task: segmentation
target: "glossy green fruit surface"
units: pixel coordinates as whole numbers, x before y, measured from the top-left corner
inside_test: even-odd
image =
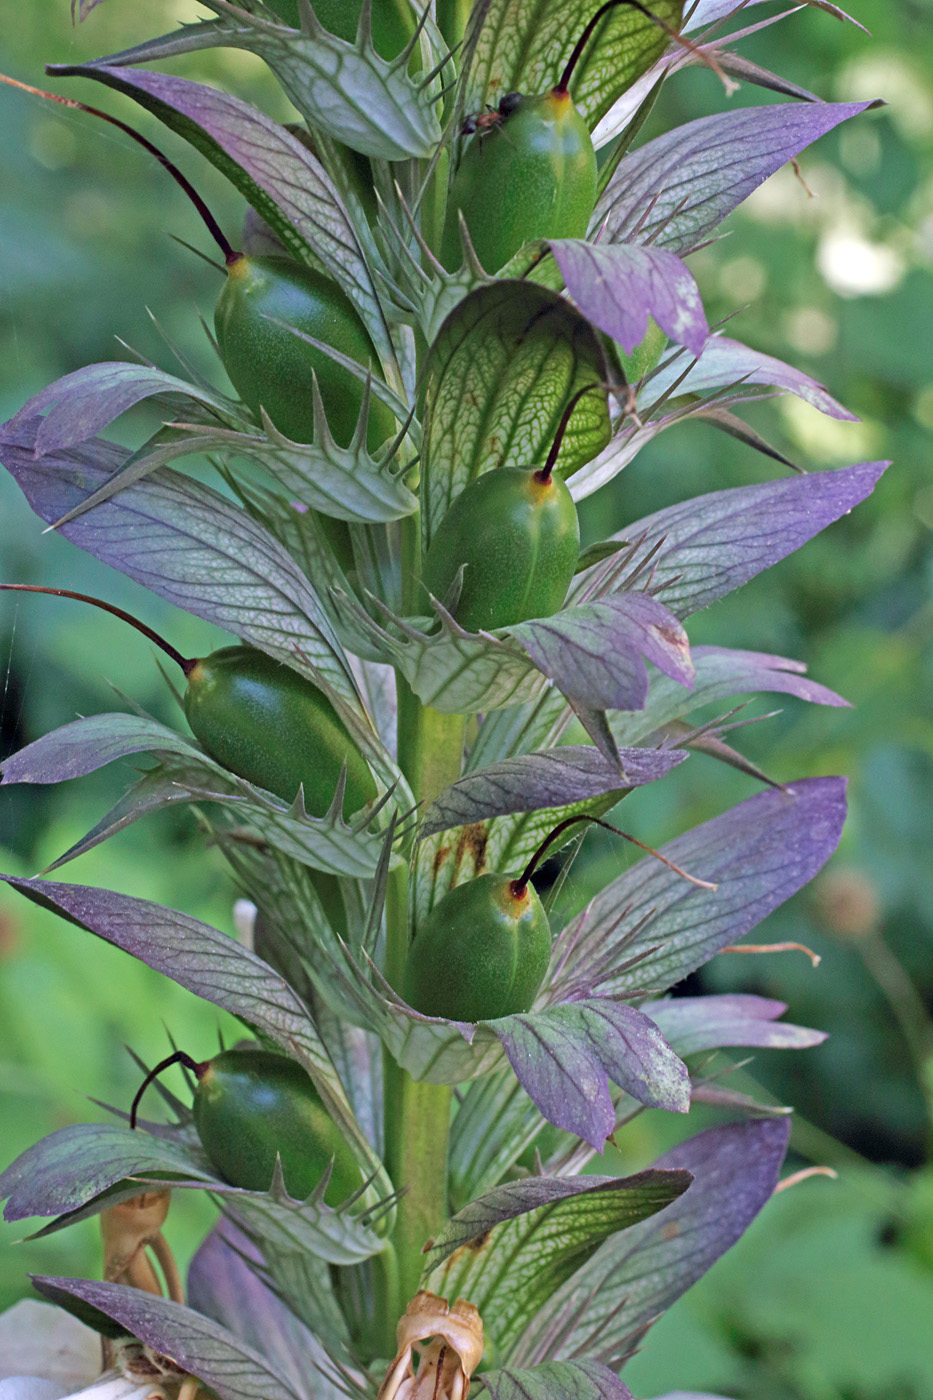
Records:
[[[517,882],[507,875],[487,874],[451,889],[430,913],[413,940],[408,953],[401,992],[408,1004],[423,1014],[468,1022],[492,1019],[529,1010],[547,971],[551,950],[551,936],[547,917],[534,887],[527,883],[518,896],[513,890]]]
[[[524,97],[500,124],[473,136],[466,148],[450,189],[440,257],[448,271],[459,267],[463,258],[459,233],[458,210],[463,212],[477,256],[486,271],[496,272],[530,239],[584,237],[596,201],[597,163],[589,131],[568,94],[554,91],[535,97]]]
[[[227,267],[227,277],[215,309],[215,330],[223,364],[237,392],[258,420],[261,405],[280,432],[295,442],[311,442],[314,435],[312,385],[312,371],[316,374],[331,433],[341,447],[350,443],[357,421],[364,390],[362,381],[285,327],[290,327],[323,342],[378,374],[378,357],[355,308],[335,282],[315,270],[282,257],[240,257]],[[372,398],[367,443],[372,450],[395,433],[395,420],[389,409]]]
[[[313,816],[323,816],[332,801],[343,762],[347,763],[347,783],[344,808],[348,814],[358,811],[376,796],[376,786],[367,765],[349,737],[329,700],[308,680],[284,664],[251,647],[239,645],[222,648],[197,661],[189,675],[184,707],[190,727],[207,752],[219,763],[241,777],[291,802],[303,783],[306,812]]]
[[[195,1124],[205,1152],[223,1177],[233,1185],[256,1191],[267,1191],[272,1180],[277,1152],[280,1156],[286,1189],[293,1198],[303,1200],[313,1191],[333,1157],[334,1169],[324,1198],[328,1205],[338,1204],[360,1188],[363,1177],[351,1151],[327,1112],[309,1076],[299,1064],[283,1055],[258,1049],[223,1051],[200,1069],[193,1105]]]
[[[509,626],[530,618],[550,616],[561,607],[576,567],[579,548],[579,525],[576,509],[567,486],[560,477],[552,475],[542,482],[534,469],[500,468],[488,471],[471,483],[454,501],[437,530],[425,558],[422,583],[442,602],[461,566],[465,566],[460,597],[454,611],[455,618],[468,632]]]

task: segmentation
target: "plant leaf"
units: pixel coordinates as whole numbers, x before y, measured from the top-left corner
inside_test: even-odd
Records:
[[[731,1046],[754,1046],[777,1049],[805,1049],[821,1043],[826,1039],[825,1033],[777,1021],[787,1008],[783,1002],[747,994],[725,994],[665,999],[661,1001],[643,1003],[641,1009],[652,1018],[679,1055],[686,1057],[700,1051]]]
[[[593,1254],[606,1238],[662,1211],[686,1191],[692,1179],[688,1171],[672,1173],[647,1172],[628,1177],[536,1178],[503,1184],[460,1211],[442,1229],[427,1252],[422,1286],[446,1297],[468,1297],[480,1311],[499,1354],[505,1357],[535,1313]]]
[[[301,115],[312,125],[353,149],[374,158],[391,161],[431,157],[442,136],[436,110],[436,94],[408,74],[408,52],[391,62],[381,59],[368,36],[349,43],[328,32],[308,11],[309,32],[285,31],[281,24],[254,23],[249,32],[237,31],[235,45],[262,56]]]
[[[692,711],[710,702],[749,693],[766,692],[782,693],[813,703],[837,707],[849,705],[843,698],[807,677],[802,663],[773,655],[715,647],[692,647],[691,654],[696,669],[693,688],[688,692],[679,683],[657,673],[652,674],[648,697],[643,711],[612,714],[610,722],[614,737],[619,745],[638,742],[661,727],[679,720]]]
[[[87,775],[118,759],[144,751],[191,755],[200,753],[193,741],[147,717],[120,713],[108,713],[78,719],[48,733],[4,760],[0,766],[0,777],[4,783],[52,784]]]
[[[16,433],[38,415],[45,415],[35,435],[33,450],[36,458],[85,442],[134,405],[148,398],[170,395],[191,399],[225,415],[232,405],[225,399],[151,366],[117,361],[91,364],[62,377],[29,399],[8,424],[10,433]]]
[[[206,1184],[217,1181],[216,1173],[199,1149],[187,1148],[116,1123],[70,1125],[49,1135],[26,1150],[0,1176],[0,1198],[8,1198],[3,1217],[10,1222],[34,1216],[54,1216],[70,1212],[129,1177],[201,1177]]]
[[[135,1288],[86,1280],[37,1276],[32,1282],[42,1296],[67,1308],[74,1298],[114,1319],[132,1335],[175,1363],[180,1370],[194,1375],[224,1400],[303,1400],[308,1392],[295,1390],[271,1368],[264,1356],[218,1324],[191,1309]]]
[[[720,113],[689,122],[659,136],[623,158],[596,204],[590,230],[604,230],[603,238],[610,242],[647,244],[683,255],[707,239],[721,222],[767,178],[817,138],[871,106],[869,102],[848,103],[785,104]]]
[[[586,1140],[600,1152],[615,1126],[616,1116],[609,1087],[610,1079],[641,1103],[674,1112],[689,1111],[689,1078],[683,1062],[676,1056],[652,1020],[633,1007],[600,998],[561,1004],[524,1015],[512,1015],[491,1023],[521,1084],[549,1122]]]
[[[696,281],[683,262],[669,251],[659,248],[607,243],[592,244],[579,239],[551,240],[548,245],[559,267],[570,296],[587,319],[619,343],[628,354],[645,338],[651,316],[672,340],[687,347],[693,355],[700,355],[710,334]]]
[[[710,389],[731,385],[741,380],[744,386],[767,385],[794,394],[834,419],[857,422],[858,418],[839,403],[817,381],[779,360],[751,349],[739,342],[717,335],[709,340],[696,363],[688,368],[689,358],[682,353],[673,357],[651,377],[639,396],[646,405],[673,388],[678,379],[675,395],[701,394]]]
[[[552,984],[551,995],[560,998],[574,984],[590,985],[596,995],[630,996],[647,987],[659,993],[701,965],[727,944],[735,942],[812,878],[837,846],[845,813],[845,779],[817,778],[762,792],[660,848],[663,855],[685,869],[717,884],[715,891],[696,888],[657,861],[645,858],[607,886],[559,934],[553,960],[560,969]],[[616,950],[618,966],[612,967],[611,950]]]
[[[547,619],[530,620],[509,629],[512,637],[524,646],[539,671],[554,682],[564,695],[596,710],[642,708],[649,688],[645,660],[650,661],[667,676],[690,688],[694,673],[686,633],[668,609],[647,593],[628,592],[597,603],[583,603]]]
[[[465,100],[467,109],[481,111],[488,105],[495,107],[503,95],[516,90],[536,96],[556,84],[577,36],[594,10],[578,0],[571,6],[564,0],[492,0],[487,9],[468,77]],[[668,44],[664,31],[634,8],[626,6],[612,11],[600,25],[575,70],[572,89],[574,103],[590,128],[628,87],[652,65]],[[651,11],[671,26],[679,26],[682,7],[680,0],[653,0]]]
[[[454,498],[475,478],[490,468],[542,465],[566,406],[578,389],[603,383],[608,378],[603,353],[592,326],[558,294],[534,283],[500,279],[465,296],[444,322],[427,358],[422,469],[423,532],[425,549]],[[608,418],[604,392],[582,397],[571,417],[557,461],[557,470],[566,475],[590,459],[607,442]]]
[[[168,469],[160,470],[60,531],[67,539],[189,612],[230,631],[305,674],[334,701],[372,751],[374,739],[347,662],[326,613],[304,575],[274,538],[244,511],[212,489]],[[34,420],[18,431],[8,424],[0,431],[0,455],[34,511],[47,522],[56,521],[120,467],[127,454],[103,439],[35,460],[32,454],[40,420]]]
[[[600,1363],[584,1358],[566,1362],[552,1362],[522,1370],[498,1369],[482,1372],[482,1382],[494,1400],[633,1400],[632,1393],[615,1373]],[[679,1400],[691,1400],[684,1393]],[[664,1400],[678,1400],[673,1395]]]
[[[326,1400],[338,1400],[342,1393],[330,1380],[331,1368],[327,1352],[316,1332],[322,1332],[329,1344],[345,1338],[345,1326],[326,1271],[315,1269],[316,1330],[309,1327],[272,1289],[263,1277],[267,1267],[252,1240],[228,1220],[215,1225],[193,1257],[188,1273],[187,1294],[189,1305],[221,1325],[269,1359],[277,1371],[296,1392]]]
[[[208,430],[188,435],[188,452],[226,452],[261,464],[281,491],[300,504],[335,519],[364,524],[384,523],[405,517],[417,510],[418,500],[405,485],[400,475],[377,463],[362,444],[353,443],[342,449],[330,435],[322,407],[315,443],[294,443],[276,433],[272,436]]]
[[[469,773],[441,793],[425,812],[419,832],[421,839],[452,828],[507,814],[568,806],[590,798],[655,781],[683,761],[687,754],[676,750],[630,749],[621,754],[621,768],[607,761],[596,749],[586,746],[567,746],[553,750],[520,756],[475,773]]]
[[[681,1144],[654,1163],[656,1169],[686,1168],[695,1175],[690,1190],[654,1221],[646,1221],[607,1241],[590,1261],[534,1318],[511,1359],[513,1365],[588,1352],[615,1368],[633,1350],[648,1327],[740,1237],[773,1192],[787,1145],[789,1125],[786,1119],[770,1118],[712,1128]]]
[[[713,603],[798,548],[869,495],[889,463],[873,462],[701,495],[634,522],[615,538],[640,542],[626,568],[635,569],[651,555],[652,590],[660,593],[667,607],[680,619]],[[573,580],[566,607],[588,594],[599,573],[589,569]],[[595,475],[573,493],[580,499],[600,484]]]
[[[218,89],[163,73],[125,69],[101,64],[51,65],[47,71],[58,76],[81,76],[94,79],[136,100],[194,146],[223,173],[276,233],[293,257],[318,267],[335,279],[356,306],[383,362],[392,364],[394,353],[375,283],[356,231],[332,181],[312,153],[283,127],[251,105]]]

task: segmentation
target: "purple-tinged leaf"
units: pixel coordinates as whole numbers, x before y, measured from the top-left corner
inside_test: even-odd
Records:
[[[0,880],[38,904],[128,953],[211,1004],[220,1006],[264,1034],[308,1070],[329,1112],[354,1150],[358,1160],[376,1176],[379,1193],[389,1195],[392,1189],[377,1157],[357,1124],[329,1056],[307,1008],[284,978],[251,952],[226,935],[199,920],[151,902],[101,889],[41,880],[0,876]]]
[[[548,245],[559,267],[567,289],[580,311],[596,326],[621,344],[629,354],[647,333],[649,315],[674,342],[686,346],[693,355],[700,355],[710,334],[696,281],[684,264],[673,253],[659,248],[607,243],[594,244],[578,239],[551,240]]]
[[[537,668],[569,698],[595,710],[642,708],[648,691],[647,660],[672,679],[691,688],[694,672],[686,633],[666,606],[645,592],[627,592],[602,601],[565,610],[551,618],[529,621],[510,628],[510,634],[525,648]]]
[[[598,1362],[585,1359],[563,1362],[552,1362],[523,1370],[497,1369],[482,1372],[483,1385],[494,1400],[633,1400],[632,1393],[615,1372]]]
[[[647,244],[683,255],[708,238],[718,225],[767,178],[817,138],[871,106],[870,102],[848,103],[792,103],[730,111],[695,120],[655,138],[623,158],[598,201],[592,220],[592,230],[605,228],[604,237],[612,242]]]
[[[342,1339],[346,1329],[325,1271],[316,1263],[317,1289],[313,1300],[316,1328],[312,1331],[264,1280],[264,1261],[250,1238],[227,1219],[214,1226],[194,1256],[188,1271],[187,1294],[189,1306],[209,1317],[268,1358],[279,1375],[299,1394],[307,1392],[318,1400],[338,1400],[342,1392],[330,1382],[328,1358],[320,1337]]]
[[[355,713],[358,731],[367,730],[348,663],[320,601],[299,568],[269,532],[234,503],[208,487],[166,468],[61,529],[67,539],[183,609],[227,630],[308,675],[334,699],[342,712]],[[33,454],[41,418],[17,429],[10,422],[0,430],[0,455],[36,514],[50,523],[58,520],[119,469],[129,454],[102,439],[36,460]]]
[[[634,522],[615,537],[620,541],[640,541],[636,556],[629,562],[629,570],[651,556],[652,588],[676,616],[682,619],[716,601],[794,551],[867,497],[888,465],[887,461],[869,463],[701,495]],[[568,602],[586,593],[601,566],[595,566],[575,578]]]
[[[134,405],[148,398],[169,394],[191,398],[212,408],[223,409],[222,401],[191,384],[150,366],[123,362],[104,362],[84,367],[58,380],[32,397],[8,424],[9,433],[15,433],[37,415],[46,414],[34,439],[34,454],[37,459],[49,453],[85,442]]]
[[[504,1357],[547,1300],[578,1271],[606,1239],[663,1210],[686,1191],[692,1180],[689,1172],[660,1173],[651,1171],[624,1178],[588,1175],[574,1178],[535,1177],[498,1186],[457,1213],[441,1230],[427,1251],[422,1286],[445,1297],[467,1297],[479,1309],[498,1354]]]
[[[773,1193],[788,1141],[789,1125],[786,1119],[764,1119],[710,1129],[677,1146],[653,1164],[656,1169],[687,1168],[695,1177],[689,1191],[655,1220],[644,1222],[608,1240],[578,1274],[549,1301],[531,1325],[510,1360],[514,1365],[589,1352],[615,1368],[631,1351],[649,1325],[695,1282],[743,1233]],[[558,1332],[555,1320],[563,1320]]]
[[[681,1113],[689,1110],[690,1087],[686,1068],[651,1020],[637,1009],[605,998],[566,1003],[524,1015],[514,1015],[489,1023],[502,1045],[520,1083],[548,1120],[601,1150],[617,1121],[608,1081],[612,1081],[644,1105]]]
[[[81,76],[97,80],[136,100],[205,155],[230,181],[268,223],[297,260],[313,263],[333,277],[356,305],[379,352],[390,361],[394,357],[377,291],[357,234],[329,176],[304,144],[279,124],[248,103],[212,87],[165,73],[93,65],[52,65],[48,71],[61,76]]]
[[[226,935],[199,920],[149,901],[101,889],[42,880],[0,876],[1,880],[38,904],[128,953],[205,1000],[248,1022],[273,1040],[288,1054],[294,1056],[296,1048],[325,1067],[328,1063],[306,1008],[285,981],[258,957]]]
[[[141,752],[159,752],[189,755],[200,752],[192,741],[153,720],[132,714],[110,713],[75,720],[33,742],[0,763],[0,779],[4,783],[52,784],[87,775],[116,760]]]
[[[620,753],[621,767],[608,761],[592,746],[569,746],[520,756],[463,777],[440,794],[426,811],[419,833],[422,839],[453,827],[475,823],[492,817],[569,805],[621,789],[639,786],[659,779],[687,757],[683,751],[633,748]]]
[[[0,1176],[0,1199],[9,1197],[3,1215],[8,1222],[35,1216],[55,1216],[75,1209],[128,1177],[199,1177],[208,1182],[216,1180],[216,1173],[199,1150],[188,1149],[115,1123],[70,1125],[44,1138],[22,1153]]]
[[[80,1279],[33,1277],[33,1284],[42,1296],[67,1308],[73,1299],[103,1313],[160,1354],[173,1362],[181,1371],[195,1376],[224,1400],[307,1400],[309,1393],[306,1389],[296,1390],[272,1369],[266,1357],[224,1328],[194,1310],[135,1288]]]
[[[660,848],[663,855],[691,873],[718,885],[714,890],[700,889],[652,858],[645,858],[603,889],[558,937],[553,961],[560,970],[551,985],[552,995],[561,997],[564,986],[590,985],[598,996],[628,996],[646,988],[660,993],[703,964],[724,946],[735,942],[811,879],[837,847],[845,815],[845,779],[815,778],[758,794]]]
[[[642,1004],[642,1011],[651,1018],[680,1055],[685,1057],[700,1051],[730,1046],[750,1046],[773,1049],[804,1049],[820,1044],[827,1038],[824,1033],[776,1020],[787,1010],[785,1003],[748,994],[724,994],[670,999]]]
[[[836,707],[846,707],[849,702],[827,688],[807,678],[803,663],[774,655],[723,648],[698,646],[690,650],[696,670],[693,688],[688,692],[680,684],[659,674],[652,674],[648,697],[643,711],[614,714],[611,718],[611,725],[616,742],[621,745],[639,742],[657,729],[679,720],[692,711],[708,703],[748,693],[768,692],[786,694],[807,702]]]
[[[784,362],[750,348],[737,341],[718,335],[710,339],[696,364],[688,369],[689,359],[681,353],[654,374],[642,392],[642,406],[648,406],[680,380],[675,391],[676,395],[698,394],[742,380],[743,386],[766,385],[792,393],[830,417],[855,423],[859,419],[834,399],[820,383]]]
[[[696,4],[691,6],[689,19],[684,26],[684,32],[690,32],[735,15],[743,15],[747,9],[764,2],[764,0],[697,0]],[[866,27],[829,0],[801,0],[802,5],[821,9],[838,19],[852,23],[867,33]],[[796,11],[792,10],[785,13],[792,14]]]

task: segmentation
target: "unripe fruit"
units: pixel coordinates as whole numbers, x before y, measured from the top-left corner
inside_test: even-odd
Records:
[[[468,1022],[492,1019],[529,1010],[547,971],[552,947],[548,920],[534,887],[501,874],[487,874],[451,889],[430,913],[411,943],[405,967],[402,994],[409,1005],[423,1014]]]
[[[192,730],[210,756],[237,775],[291,802],[302,784],[306,811],[313,816],[322,817],[332,801],[343,763],[347,765],[346,811],[357,812],[376,796],[376,785],[366,764],[326,696],[309,681],[284,664],[251,647],[240,645],[222,648],[196,661],[189,672],[184,709]]]
[[[584,238],[595,205],[597,189],[597,159],[588,127],[571,100],[569,86],[575,69],[595,29],[608,11],[619,5],[630,5],[688,48],[693,48],[638,0],[606,0],[587,21],[555,87],[542,95],[505,94],[496,111],[468,117],[460,134],[473,134],[451,184],[439,258],[449,272],[458,268],[463,258],[458,217],[463,214],[476,255],[486,272],[497,272],[526,243],[534,239]]]
[[[235,257],[227,263],[227,279],[216,304],[214,322],[221,357],[232,384],[258,421],[261,405],[277,429],[295,442],[310,442],[314,437],[312,373],[316,374],[329,425],[337,444],[347,446],[355,430],[364,391],[362,380],[292,332],[297,331],[327,344],[365,368],[377,363],[376,352],[351,302],[333,280],[285,257]],[[394,434],[395,420],[390,410],[373,398],[367,437],[372,450]]]
[[[553,471],[568,424],[579,399],[599,386],[587,385],[573,396],[564,412],[543,468],[494,468],[475,479],[457,496],[438,526],[425,557],[422,579],[425,588],[442,603],[462,567],[462,587],[452,612],[459,624],[467,631],[487,630],[514,625],[527,619],[550,616],[562,606],[579,556],[579,524],[576,509],[567,485]]]
[[[127,622],[162,649],[183,671],[188,682],[183,704],[191,729],[209,754],[231,772],[291,803],[302,785],[306,812],[313,816],[323,817],[333,800],[342,768],[346,766],[344,810],[353,813],[376,797],[376,785],[368,767],[329,700],[317,686],[285,664],[252,647],[242,644],[221,648],[202,658],[185,658],[160,635],[123,610],[101,600],[69,590],[0,583],[0,590],[43,593],[89,603]]]
[[[579,526],[576,509],[565,482],[551,474],[545,480],[536,469],[504,468],[490,470],[471,483],[455,500],[437,530],[425,559],[423,585],[441,601],[464,566],[461,594],[453,612],[459,624],[467,631],[505,627],[532,618],[550,616],[561,607],[575,570],[579,549]]]
[[[594,148],[584,120],[574,107],[568,92],[552,91],[540,96],[522,98],[500,125],[477,134],[465,151],[451,186],[440,257],[448,271],[458,268],[462,260],[458,213],[462,211],[480,264],[490,273],[499,270],[527,241],[539,238],[584,238],[595,203],[597,186],[597,164]]]
[[[307,1072],[295,1061],[278,1053],[252,1048],[223,1052],[200,1064],[181,1051],[167,1058],[146,1077],[134,1100],[129,1118],[135,1128],[137,1106],[148,1084],[170,1064],[183,1062],[198,1079],[192,1106],[195,1125],[205,1152],[218,1172],[232,1185],[256,1192],[270,1189],[278,1153],[286,1189],[293,1198],[303,1201],[311,1194],[333,1159],[333,1171],[323,1199],[329,1206],[337,1205],[362,1187],[362,1173],[347,1144],[326,1109]]]

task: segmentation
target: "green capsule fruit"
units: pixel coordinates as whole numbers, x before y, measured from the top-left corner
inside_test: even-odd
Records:
[[[294,1199],[305,1200],[317,1186],[332,1161],[333,1169],[324,1198],[328,1205],[337,1205],[360,1189],[363,1175],[348,1145],[328,1113],[310,1077],[297,1062],[282,1054],[254,1047],[222,1052],[207,1061],[197,1062],[184,1051],[176,1051],[149,1071],[134,1098],[129,1116],[131,1130],[136,1127],[138,1109],[146,1089],[166,1068],[181,1062],[197,1079],[192,1108],[197,1133],[210,1162],[231,1185],[265,1193],[272,1183],[277,1155],[281,1162],[285,1188]]]
[[[480,263],[489,272],[497,271],[531,239],[584,237],[595,205],[597,186],[597,161],[587,125],[574,106],[568,91],[553,90],[541,96],[508,95],[509,109],[499,123],[478,131],[464,152],[450,190],[439,260],[451,271],[459,267],[463,258],[458,215],[462,213]]]
[[[576,567],[580,537],[576,507],[562,478],[533,469],[498,468],[481,475],[456,498],[437,529],[425,558],[422,581],[431,594],[442,602],[462,566],[464,571],[460,596],[453,610],[457,621],[467,631],[489,630],[512,625],[530,618],[550,616],[561,607]]]
[[[215,308],[215,330],[223,364],[236,390],[258,420],[261,405],[275,426],[294,442],[310,442],[314,438],[312,371],[316,374],[330,429],[341,447],[349,444],[356,426],[364,390],[363,382],[322,352],[301,339],[288,327],[321,341],[367,368],[378,364],[375,349],[351,302],[335,282],[317,271],[279,256],[247,258],[240,254],[227,264],[227,278]],[[388,408],[372,399],[367,442],[372,450],[395,433],[395,419]]]
[[[292,1197],[302,1201],[312,1192],[333,1158],[333,1171],[324,1198],[327,1205],[336,1205],[360,1189],[363,1174],[306,1072],[298,1063],[281,1054],[252,1049],[225,1051],[194,1069],[198,1080],[193,1103],[195,1125],[204,1150],[221,1175],[232,1184],[253,1191],[268,1191],[279,1154],[286,1188]]]
[[[190,664],[184,710],[192,730],[209,754],[230,771],[290,802],[303,784],[305,807],[310,816],[323,816],[331,803],[343,763],[347,765],[345,811],[358,811],[376,796],[376,787],[370,771],[328,699],[312,683],[286,665],[249,646],[237,645],[220,649]]]
[[[576,68],[598,26],[608,12],[620,5],[631,6],[673,38],[680,38],[640,0],[607,0],[591,15],[574,46],[555,87],[540,96],[506,92],[496,110],[467,117],[460,135],[472,135],[450,187],[439,258],[447,270],[457,270],[463,259],[458,217],[462,214],[480,262],[488,272],[496,272],[531,239],[585,238],[596,200],[598,176],[596,155],[587,124],[572,102],[569,87]]]
[[[412,941],[406,961],[401,992],[408,1004],[420,1013],[469,1023],[529,1011],[547,971],[551,952],[551,936],[547,916],[532,884],[505,875],[487,874],[451,889],[434,907]]]

